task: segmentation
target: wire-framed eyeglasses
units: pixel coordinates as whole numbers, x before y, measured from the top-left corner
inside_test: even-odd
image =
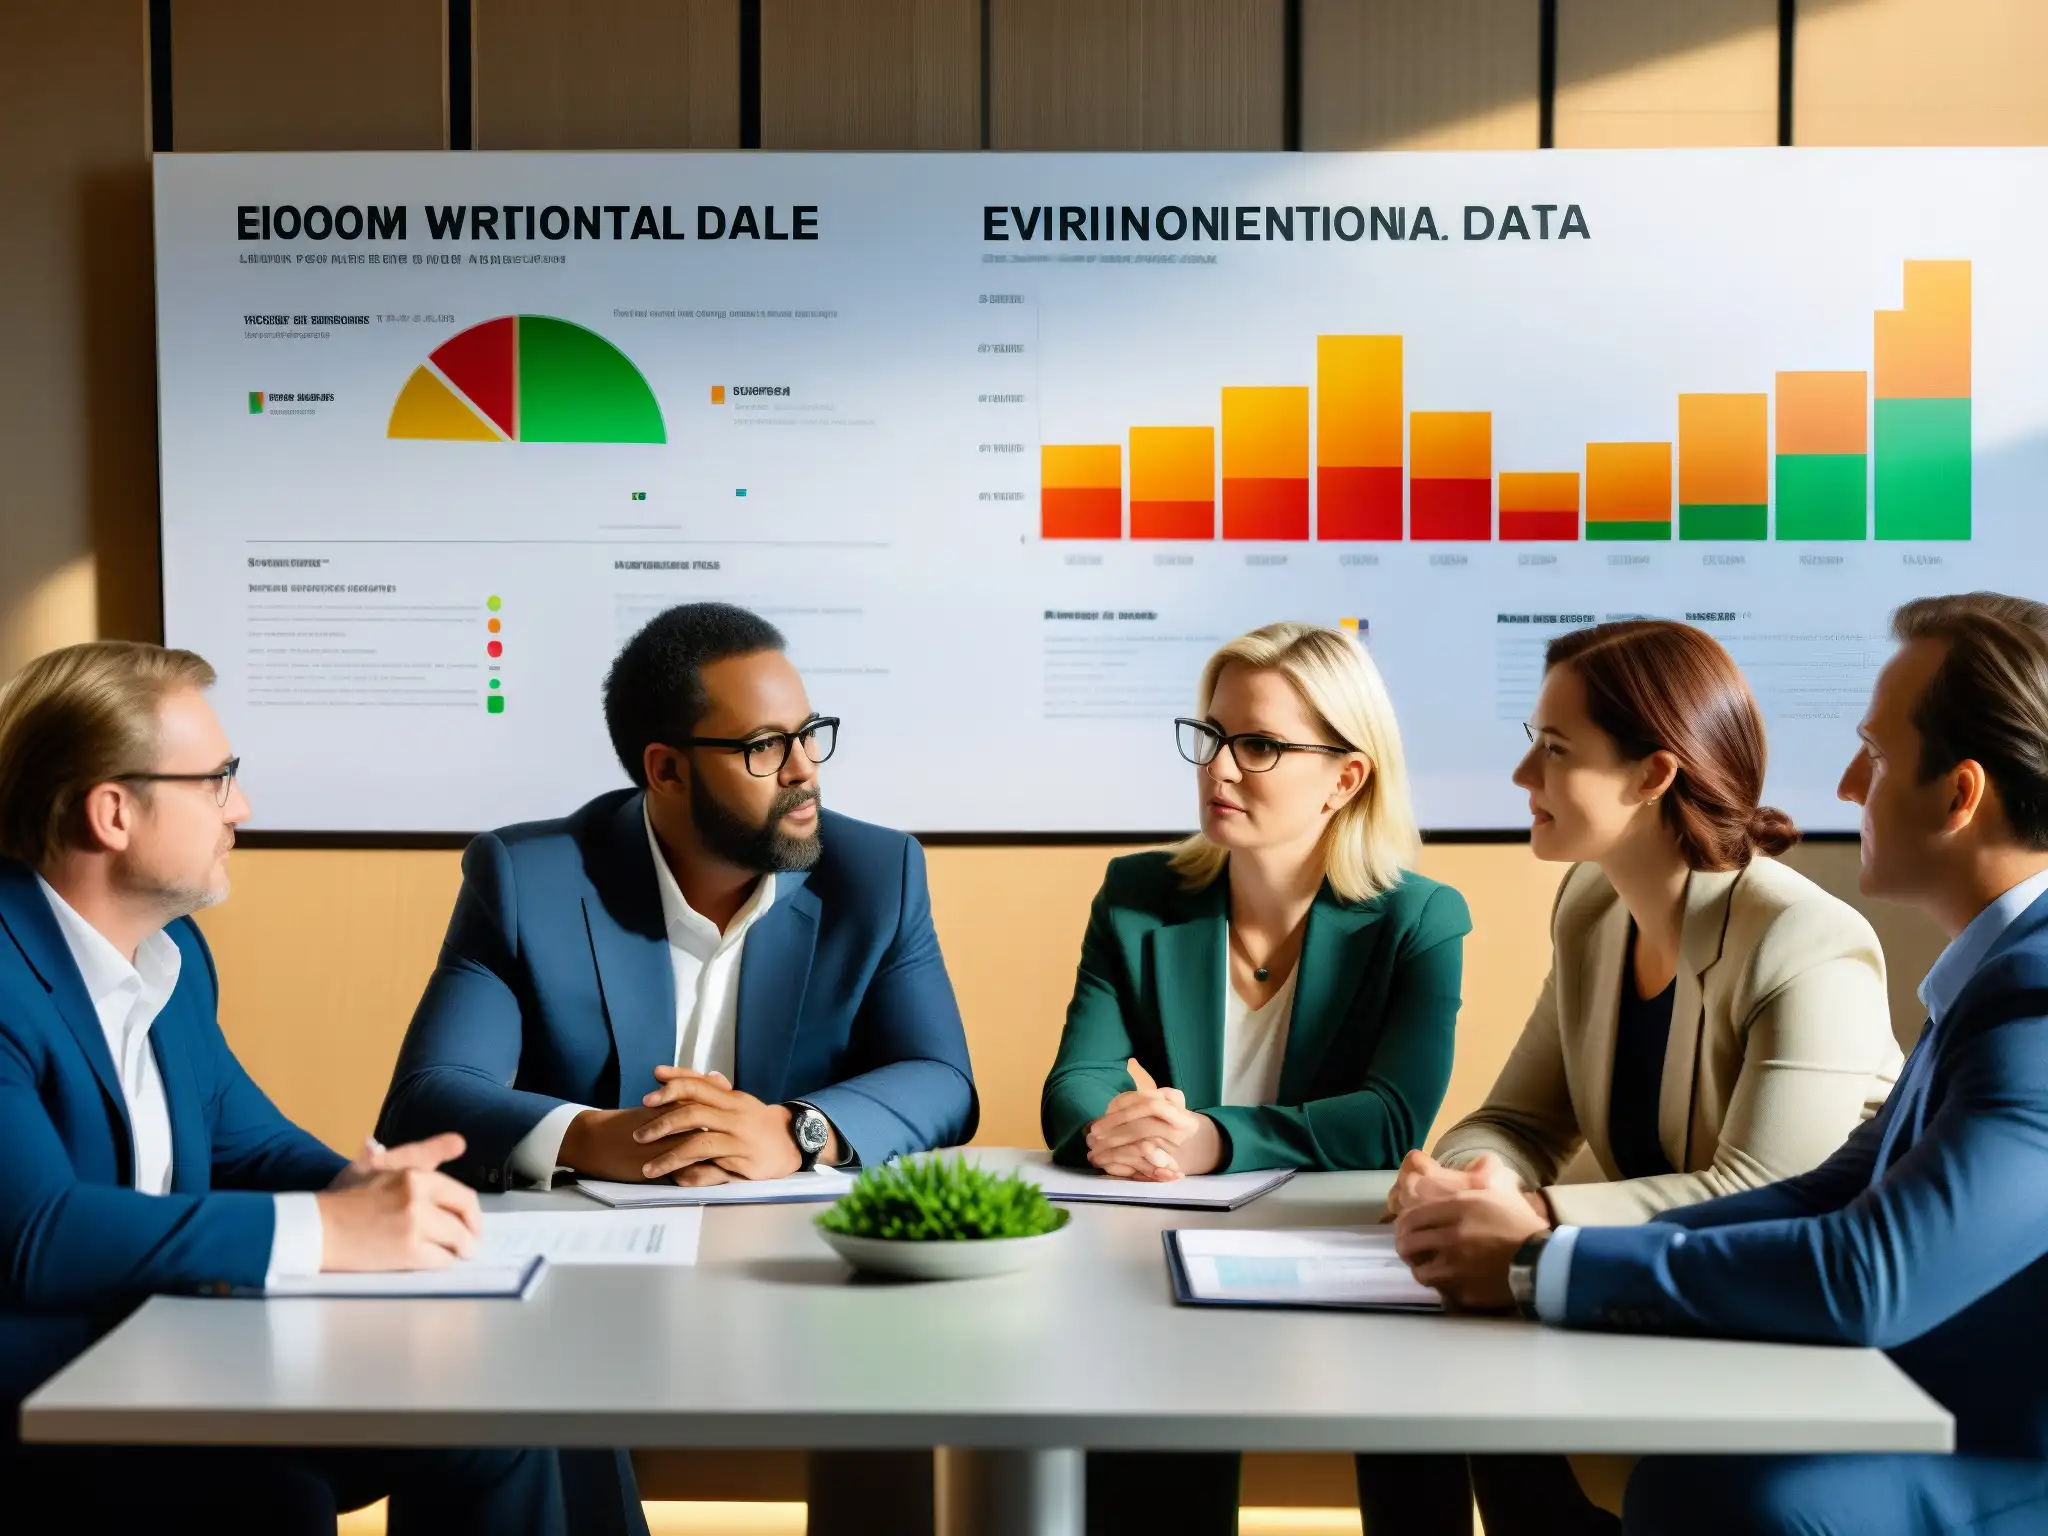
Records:
[[[1179,716],[1175,721],[1178,747],[1183,758],[1196,766],[1208,766],[1225,748],[1229,749],[1239,769],[1247,774],[1271,771],[1287,753],[1311,753],[1346,756],[1352,749],[1324,744],[1286,742],[1265,733],[1249,732],[1226,735],[1204,721]]]
[[[213,783],[217,807],[225,808],[231,796],[241,759],[235,756],[229,759],[218,769],[205,773],[183,773],[137,772],[114,775],[111,779],[116,782],[176,782]]]

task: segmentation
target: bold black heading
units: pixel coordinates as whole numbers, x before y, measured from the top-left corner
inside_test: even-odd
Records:
[[[1447,240],[1428,204],[1412,208],[1317,205],[1254,205],[1181,206],[1080,205],[984,206],[982,239],[992,242],[1178,242],[1183,240],[1229,242],[1280,241]],[[1577,203],[1546,203],[1495,208],[1469,204],[1462,210],[1465,240],[1591,238],[1585,215]]]
[[[594,205],[454,204],[421,206],[431,241],[546,241],[719,240],[814,241],[819,239],[818,205],[696,205],[694,221],[671,205]],[[409,212],[407,205],[258,204],[237,206],[236,238],[246,241],[403,241],[408,238]]]

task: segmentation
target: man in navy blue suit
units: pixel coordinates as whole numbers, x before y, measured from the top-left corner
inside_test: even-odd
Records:
[[[1772,1186],[1665,1214],[1644,1227],[1564,1229],[1517,1259],[1517,1298],[1547,1321],[1574,1326],[1878,1346],[1956,1417],[1955,1456],[1655,1457],[1638,1464],[1625,1491],[1624,1530],[1646,1532],[2036,1533],[2048,1529],[2048,605],[1982,593],[1912,602],[1894,616],[1901,648],[1880,675],[1840,795],[1861,806],[1861,889],[1925,910],[1951,938],[1919,989],[1930,1021],[1884,1109],[1816,1171]]]
[[[964,1032],[932,923],[922,851],[911,837],[823,810],[817,772],[835,746],[838,720],[817,714],[774,626],[726,603],[696,603],[660,613],[626,644],[606,679],[603,708],[612,744],[633,787],[601,795],[562,820],[509,827],[474,839],[440,960],[409,1028],[383,1113],[384,1138],[399,1142],[425,1125],[460,1130],[468,1148],[452,1167],[485,1190],[546,1184],[562,1173],[692,1185],[789,1176],[816,1165],[880,1164],[901,1153],[963,1143],[978,1114]],[[898,1531],[928,1523],[930,1466],[922,1459],[918,1511],[896,1513]],[[828,1497],[814,1480],[813,1532],[833,1526]],[[879,1466],[865,1457],[830,1480],[836,1490]]]
[[[226,896],[228,853],[250,809],[236,784],[237,761],[203,693],[214,673],[193,653],[108,641],[56,651],[29,664],[0,695],[0,1170],[0,1480],[16,1521],[46,1519],[55,1530],[134,1529],[332,1533],[337,1513],[390,1495],[392,1531],[555,1532],[565,1529],[562,1467],[549,1451],[292,1451],[23,1446],[17,1436],[20,1401],[151,1294],[256,1292],[283,1275],[440,1267],[471,1253],[481,1224],[475,1193],[435,1169],[463,1151],[460,1136],[442,1134],[347,1161],[284,1118],[238,1064],[216,1022],[217,980],[208,948],[189,914]]]

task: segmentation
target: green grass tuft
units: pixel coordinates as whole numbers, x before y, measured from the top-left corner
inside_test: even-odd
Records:
[[[970,1164],[962,1155],[948,1160],[932,1156],[895,1162],[863,1171],[850,1191],[817,1218],[819,1227],[842,1235],[908,1241],[949,1241],[1024,1238],[1053,1232],[1065,1224],[1069,1216],[1051,1205],[1038,1185],[1014,1171],[1000,1175]]]

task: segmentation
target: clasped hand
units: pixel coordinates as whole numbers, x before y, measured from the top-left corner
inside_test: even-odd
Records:
[[[1134,1058],[1127,1066],[1136,1087],[1113,1098],[1102,1116],[1086,1129],[1087,1162],[1109,1176],[1163,1183],[1213,1171],[1222,1160],[1221,1134],[1212,1118],[1187,1109],[1182,1090],[1160,1087]]]
[[[1420,1283],[1436,1288],[1450,1306],[1468,1310],[1498,1310],[1509,1306],[1508,1268],[1515,1252],[1527,1238],[1552,1227],[1547,1205],[1540,1192],[1525,1190],[1518,1176],[1497,1156],[1486,1152],[1465,1168],[1447,1168],[1418,1150],[1405,1158],[1388,1199],[1385,1219],[1395,1222],[1395,1248]]]
[[[791,1111],[733,1088],[724,1074],[658,1065],[653,1069],[660,1086],[643,1097],[641,1108],[583,1112],[572,1122],[560,1153],[562,1161],[582,1172],[627,1182],[668,1179],[688,1187],[789,1176],[801,1169],[801,1157],[791,1133]],[[829,1165],[844,1161],[835,1130],[820,1158]]]

